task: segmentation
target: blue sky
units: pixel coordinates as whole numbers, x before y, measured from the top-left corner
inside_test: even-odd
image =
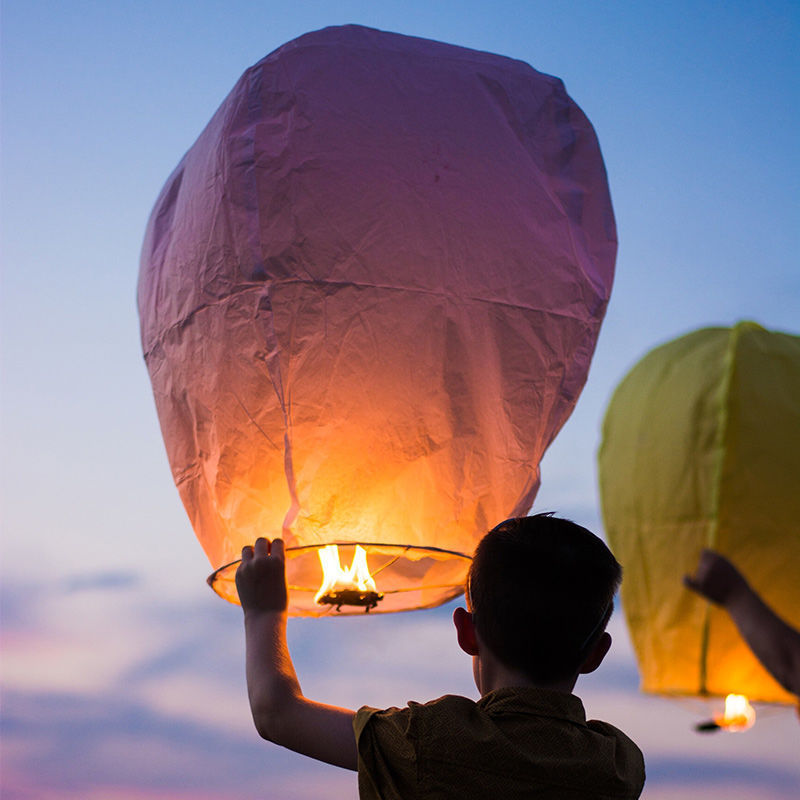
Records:
[[[352,22],[509,55],[562,78],[597,130],[607,166],[620,239],[615,287],[586,389],[573,415],[544,459],[537,508],[553,509],[600,530],[595,468],[600,422],[610,394],[627,369],[652,346],[697,327],[754,318],[770,329],[800,330],[800,185],[797,154],[800,9],[792,2],[328,2],[5,2],[2,6],[2,593],[3,791],[10,798],[141,800],[145,798],[357,797],[353,775],[300,759],[261,742],[251,727],[245,700],[240,610],[221,601],[203,583],[210,566],[195,540],[171,480],[140,349],[135,302],[138,256],[146,220],[161,185],[244,69],[287,40],[325,25]],[[638,695],[635,666],[620,615],[613,623],[616,645],[611,661],[586,681],[583,695],[590,714],[616,722],[643,745],[650,769],[646,798],[789,798],[800,777],[797,757],[800,729],[791,710],[766,710],[756,728],[741,736],[697,737],[690,726],[709,711],[700,701],[673,702]],[[362,620],[296,621],[289,633],[305,691],[337,705],[398,704],[451,692],[473,694],[469,666],[450,636],[449,609]]]

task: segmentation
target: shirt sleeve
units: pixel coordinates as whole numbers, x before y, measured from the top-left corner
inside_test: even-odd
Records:
[[[358,753],[358,779],[360,800],[413,800],[418,797],[418,762],[416,724],[413,706],[380,710],[365,706],[357,711],[353,723]]]

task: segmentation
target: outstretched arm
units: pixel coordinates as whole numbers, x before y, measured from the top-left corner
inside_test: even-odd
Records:
[[[262,737],[297,752],[328,763],[353,770],[357,770],[357,750],[352,726],[354,711],[314,702],[303,696],[292,662],[286,639],[287,593],[283,540],[259,538],[254,545],[242,549],[242,560],[236,572],[236,584],[244,614],[246,645],[246,672],[249,701],[256,729]]]
[[[726,609],[750,648],[762,664],[785,690],[800,696],[800,633],[785,622],[770,609],[750,586],[744,577],[730,561],[712,550],[704,550],[694,576],[684,576],[684,583],[687,587]]]

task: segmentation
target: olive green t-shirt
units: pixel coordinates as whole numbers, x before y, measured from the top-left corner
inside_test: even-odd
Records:
[[[526,797],[541,800],[624,800],[639,798],[645,779],[643,756],[637,745],[618,729],[604,721],[586,720],[582,702],[576,696],[562,692],[530,688],[506,688],[489,693],[477,702],[451,694],[425,704],[410,703],[406,708],[379,710],[363,706],[353,720],[358,750],[358,779],[360,800],[521,800]]]

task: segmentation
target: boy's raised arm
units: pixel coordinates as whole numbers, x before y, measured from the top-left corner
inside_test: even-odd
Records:
[[[246,642],[246,672],[249,700],[255,726],[262,737],[297,752],[331,764],[353,770],[357,770],[357,752],[353,727],[354,711],[311,701],[303,696],[289,653],[286,636],[287,608],[287,593],[283,540],[259,538],[254,545],[243,548],[241,562],[236,574],[236,584],[244,614]]]

